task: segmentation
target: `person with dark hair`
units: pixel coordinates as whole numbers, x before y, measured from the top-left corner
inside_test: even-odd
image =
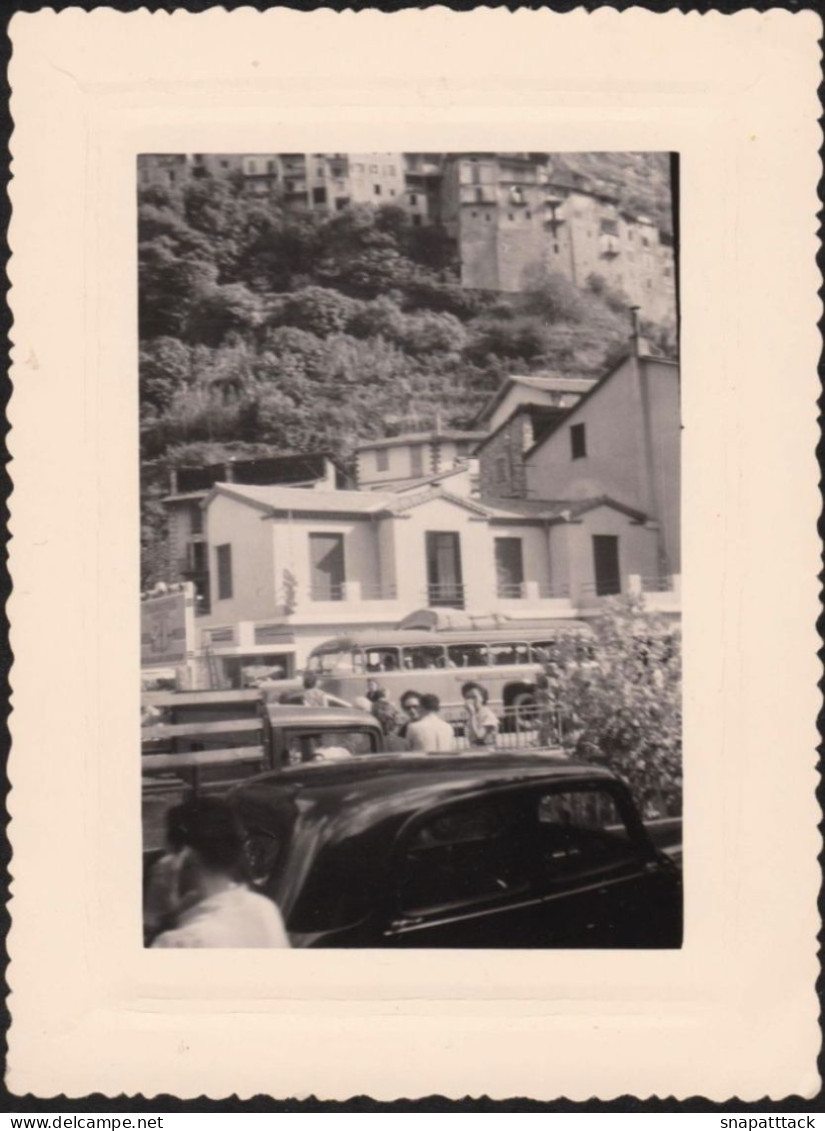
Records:
[[[399,734],[401,718],[396,708],[385,698],[381,698],[373,703],[372,713],[381,725],[383,736],[383,747],[386,752],[402,752],[409,749],[408,743]]]
[[[407,731],[410,723],[417,721],[421,716],[421,697],[419,692],[409,689],[402,694],[399,702],[402,711],[407,718],[398,729],[399,737],[406,740],[407,736]]]
[[[156,948],[281,948],[290,946],[279,909],[271,900],[251,890],[246,882],[243,831],[231,806],[220,798],[196,797],[172,808],[167,815],[168,853],[155,864],[147,893],[145,921],[148,932],[157,935],[151,945]]]
[[[476,747],[490,746],[495,744],[499,728],[499,720],[488,705],[489,695],[486,689],[478,683],[470,681],[462,685],[462,695],[465,705],[465,728],[470,745]]]
[[[430,752],[453,752],[456,748],[455,737],[452,726],[439,716],[440,704],[439,696],[429,693],[420,695],[421,718],[407,725],[406,737],[411,750]]]
[[[382,699],[386,699],[386,690],[381,686],[377,680],[371,678],[367,680],[367,688],[365,697],[373,704]]]
[[[317,676],[312,672],[305,672],[302,679],[303,687],[303,704],[307,706],[321,707],[325,707],[329,706],[329,699],[325,692],[317,685]]]

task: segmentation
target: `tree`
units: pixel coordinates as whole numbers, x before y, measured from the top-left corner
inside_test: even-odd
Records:
[[[585,316],[585,308],[580,291],[576,287],[567,277],[557,272],[547,272],[543,269],[533,274],[525,300],[525,308],[527,312],[541,317],[550,323],[561,322],[580,322]]]
[[[646,612],[641,597],[609,599],[602,614],[591,622],[595,633],[591,657],[582,662],[581,642],[569,637],[557,642],[547,668],[562,711],[564,743],[575,757],[607,765],[628,782],[645,812],[679,812],[681,804],[682,762],[681,641],[678,629],[663,617]]]

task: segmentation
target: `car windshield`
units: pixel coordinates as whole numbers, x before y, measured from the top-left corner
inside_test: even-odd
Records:
[[[358,755],[366,755],[374,753],[377,745],[374,730],[365,728],[352,727],[303,730],[291,729],[286,732],[284,738],[287,764],[296,765],[303,762],[332,760]]]

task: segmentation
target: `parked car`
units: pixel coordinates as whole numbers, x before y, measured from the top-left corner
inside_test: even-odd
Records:
[[[608,770],[570,762],[561,755],[492,753],[473,755],[401,755],[351,759],[334,764],[307,764],[247,780],[229,793],[245,828],[253,883],[278,903],[295,947],[673,948],[682,945],[682,898],[679,868],[650,840],[627,788]]]
[[[142,726],[142,815],[145,853],[157,852],[163,844],[166,811],[191,791],[200,792],[224,792],[228,787],[263,770],[273,770],[314,760],[381,754],[385,740],[380,724],[371,714],[348,707],[312,707],[288,704],[262,704],[254,692],[235,691],[167,696],[161,709],[172,715],[172,721]]]

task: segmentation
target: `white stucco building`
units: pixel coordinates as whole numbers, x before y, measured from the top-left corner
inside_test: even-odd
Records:
[[[513,618],[570,617],[592,608],[597,588],[591,549],[594,537],[617,537],[623,541],[622,569],[628,574],[649,574],[656,565],[656,535],[641,513],[606,498],[579,499],[575,504],[514,500],[484,500],[448,491],[449,480],[405,492],[300,490],[295,488],[217,484],[203,503],[210,561],[211,614],[198,620],[202,643],[232,679],[242,663],[279,663],[289,675],[303,667],[310,649],[324,640],[357,627],[392,627],[414,609],[429,606],[503,613]],[[602,579],[602,591],[618,592],[627,588],[627,578],[618,577]]]

